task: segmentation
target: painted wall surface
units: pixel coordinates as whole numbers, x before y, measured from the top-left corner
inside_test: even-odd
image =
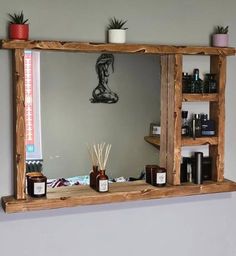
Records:
[[[7,256],[17,255],[21,256],[66,255],[146,255],[159,255],[168,256],[172,255],[191,256],[203,255],[226,256],[236,256],[236,196],[234,192],[214,195],[124,203],[29,213],[7,215],[0,211],[0,255]],[[7,35],[7,13],[23,10],[30,21],[32,39],[55,39],[105,42],[105,28],[108,18],[114,16],[128,19],[128,41],[167,44],[209,45],[209,36],[216,24],[230,25],[230,46],[236,46],[236,20],[235,16],[236,2],[232,0],[223,1],[217,0],[183,0],[179,1],[169,0],[164,1],[152,0],[142,1],[122,0],[118,1],[108,0],[93,1],[89,0],[56,0],[52,1],[40,0],[0,0],[0,37],[4,39]],[[11,95],[11,76],[10,53],[6,51],[0,51],[0,75],[1,79],[0,110],[0,121],[1,125],[0,134],[0,195],[7,195],[12,193],[12,153],[11,122],[12,118]],[[236,166],[235,153],[236,149],[235,120],[235,105],[236,57],[229,57],[228,62],[226,101],[226,132],[225,177],[236,180]],[[200,60],[200,65],[205,65],[205,61]]]

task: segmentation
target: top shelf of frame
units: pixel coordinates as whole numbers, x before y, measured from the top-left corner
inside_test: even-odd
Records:
[[[47,50],[66,51],[89,52],[100,52],[123,53],[130,53],[153,54],[173,54],[196,55],[224,55],[226,56],[235,55],[236,51],[235,48],[229,47],[225,48],[202,46],[180,46],[166,45],[144,44],[112,44],[104,43],[82,42],[63,41],[35,40],[28,41],[20,40],[0,40],[0,48],[5,49],[30,49]]]

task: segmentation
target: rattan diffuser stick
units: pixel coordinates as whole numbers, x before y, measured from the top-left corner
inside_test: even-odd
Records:
[[[111,144],[101,143],[102,144],[93,145],[94,151],[96,155],[98,161],[99,169],[101,170],[105,170],[111,147]],[[104,150],[105,148],[105,152]]]
[[[92,163],[93,166],[98,166],[98,162],[97,157],[94,150],[93,146],[91,146],[87,144],[87,148],[89,153],[90,159]]]

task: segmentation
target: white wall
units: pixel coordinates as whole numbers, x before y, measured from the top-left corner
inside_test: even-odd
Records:
[[[236,255],[235,245],[236,241],[236,196],[233,192],[225,194],[135,202],[39,212],[7,215],[0,211],[0,255],[8,256],[15,255],[25,256],[32,255],[38,256],[47,255],[131,255],[168,255],[195,256],[199,255],[230,256]],[[170,0],[162,1],[152,0],[140,1],[122,0],[118,1],[108,0],[95,1],[87,0],[48,1],[44,0],[0,0],[0,19],[0,37],[5,38],[7,34],[6,29],[7,13],[23,9],[31,22],[31,38],[40,39],[51,39],[104,41],[105,35],[104,30],[108,17],[112,16],[128,18],[128,41],[133,42],[147,42],[169,44],[183,44],[208,45],[210,34],[214,25],[222,24],[230,26],[230,46],[236,46],[236,37],[235,33],[236,21],[235,14],[236,4],[234,0],[220,1],[222,0],[184,0],[180,1]],[[6,195],[12,193],[11,114],[10,63],[10,54],[6,51],[0,51],[0,75],[1,79],[0,110],[0,161],[1,165],[0,178],[0,195]],[[230,57],[228,63],[228,80],[226,96],[227,103],[226,126],[226,150],[225,163],[226,177],[236,180],[235,139],[235,102],[236,94],[235,85],[236,75],[235,71],[236,63],[235,57]]]

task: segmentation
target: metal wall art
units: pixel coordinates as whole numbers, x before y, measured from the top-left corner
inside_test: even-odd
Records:
[[[101,54],[98,58],[95,67],[98,76],[99,82],[97,87],[93,90],[92,94],[92,98],[90,99],[91,103],[105,103],[109,104],[116,103],[119,99],[118,95],[111,90],[108,85],[108,80],[110,73],[110,66],[112,70],[113,73],[114,71],[114,56],[111,54]]]

